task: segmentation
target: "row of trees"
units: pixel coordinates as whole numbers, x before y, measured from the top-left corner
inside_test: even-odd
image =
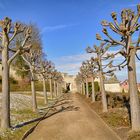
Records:
[[[96,39],[101,41],[101,45],[99,46],[94,45],[93,48],[89,47],[86,49],[87,53],[93,53],[93,57],[89,60],[83,63],[78,74],[76,78],[77,84],[79,88],[80,92],[83,87],[83,91],[85,92],[85,87],[84,83],[86,83],[86,94],[88,98],[88,88],[87,79],[88,77],[92,77],[92,99],[93,103],[95,100],[94,85],[94,81],[95,77],[99,77],[100,81],[100,88],[102,96],[102,98],[103,112],[107,112],[107,103],[105,90],[104,83],[104,79],[105,75],[109,76],[113,76],[114,75],[114,71],[123,69],[125,66],[127,67],[129,86],[130,101],[131,111],[131,118],[132,130],[136,131],[140,130],[140,108],[138,92],[136,74],[136,65],[135,58],[140,59],[137,54],[140,49],[140,33],[137,32],[140,30],[140,19],[139,21],[140,13],[140,5],[137,5],[137,13],[136,13],[130,9],[125,9],[121,11],[121,15],[119,19],[118,19],[117,14],[118,13],[112,12],[111,17],[112,15],[113,22],[109,22],[105,20],[102,21],[101,25],[103,26],[103,30],[102,31],[105,36],[104,39],[98,34],[96,34]],[[122,55],[122,61],[121,63],[117,63],[116,59],[117,59],[118,55]],[[109,53],[109,49],[114,50],[114,53]],[[137,41],[133,41],[134,37],[134,36],[137,37]]]
[[[50,61],[48,61],[43,53],[42,49],[42,45],[38,29],[33,25],[26,25],[18,22],[18,23],[13,24],[11,19],[7,17],[0,21],[0,44],[1,42],[0,49],[1,53],[2,75],[2,100],[1,121],[1,128],[4,129],[10,128],[10,85],[9,78],[10,66],[12,62],[13,64],[18,71],[27,73],[30,79],[31,85],[32,97],[33,111],[37,111],[36,93],[35,88],[35,81],[39,79],[40,81],[41,79],[43,83],[43,87],[44,99],[46,105],[48,103],[48,99],[46,89],[46,80],[50,80],[50,90],[52,97],[52,98],[56,96],[61,92],[63,79],[61,73],[56,70],[53,63]],[[52,83],[52,79],[55,82],[54,87],[54,91],[53,93]]]

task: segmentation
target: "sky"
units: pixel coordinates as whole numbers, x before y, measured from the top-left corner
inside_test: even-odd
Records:
[[[47,55],[48,59],[54,61],[56,68],[60,71],[65,72],[71,74],[76,74],[79,70],[82,61],[89,59],[91,57],[85,51],[86,46],[92,46],[95,44],[99,44],[95,36],[97,32],[101,34],[102,28],[100,23],[104,19],[111,21],[110,13],[114,11],[118,13],[124,8],[130,8],[136,11],[136,6],[140,1],[140,0],[0,0],[0,15],[2,20],[6,16],[10,17],[14,23],[16,21],[21,21],[25,23],[33,23],[37,25],[40,31],[42,39],[43,49]],[[127,79],[127,72],[125,68],[124,70],[116,73],[119,80],[123,80]],[[140,62],[137,62],[137,73],[138,81],[140,81]],[[121,60],[121,58],[118,59]]]

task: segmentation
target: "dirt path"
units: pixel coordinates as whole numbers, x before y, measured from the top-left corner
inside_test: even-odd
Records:
[[[41,121],[39,125],[36,128],[33,133],[29,135],[27,139],[30,140],[119,140],[119,137],[102,121],[92,109],[90,109],[90,108],[80,96],[76,94],[71,94],[68,101],[66,105],[62,105],[68,107],[68,110],[65,111],[57,114],[45,120]]]

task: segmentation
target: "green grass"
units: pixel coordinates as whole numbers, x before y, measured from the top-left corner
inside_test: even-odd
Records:
[[[33,113],[31,109],[24,109],[22,110],[12,110],[11,113],[12,119],[13,117],[17,118],[15,120],[11,120],[11,125],[13,126],[19,124],[19,123],[27,121],[32,119],[35,118],[39,117],[40,115],[34,112]],[[30,123],[32,124],[29,124],[20,128],[13,130],[9,129],[3,132],[1,130],[0,134],[1,132],[0,136],[0,140],[20,140],[26,131],[30,129],[35,123]]]
[[[28,125],[21,127],[23,128],[19,128],[15,130],[10,130],[12,129],[7,130],[1,134],[0,139],[1,140],[21,140],[21,138],[22,138],[24,133],[31,128],[34,124],[35,123],[33,123]]]
[[[38,113],[37,112],[33,112],[31,108],[27,108],[25,109],[20,110],[12,109],[11,112],[11,125],[14,126],[21,123],[21,122],[25,122],[42,116]],[[10,129],[5,131],[4,132],[0,131],[0,140],[21,140],[21,139],[25,132],[31,128],[35,123],[32,123],[30,124],[17,129],[13,130]],[[39,108],[40,107],[47,106],[45,105],[44,104],[44,98],[37,98],[37,103]],[[50,99],[49,101],[51,101]]]

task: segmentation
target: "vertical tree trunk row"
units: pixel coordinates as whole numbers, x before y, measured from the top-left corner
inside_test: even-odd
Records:
[[[49,83],[50,87],[50,91],[51,97],[53,100],[53,96],[52,85],[52,79],[49,80],[50,84]]]
[[[89,92],[88,83],[88,79],[86,77],[86,95],[87,99],[89,96]]]
[[[92,77],[92,102],[95,102],[95,97],[94,84],[94,77]]]
[[[46,82],[44,77],[43,79],[43,87],[44,99],[44,103],[47,104],[48,102],[48,100],[46,88]]]

